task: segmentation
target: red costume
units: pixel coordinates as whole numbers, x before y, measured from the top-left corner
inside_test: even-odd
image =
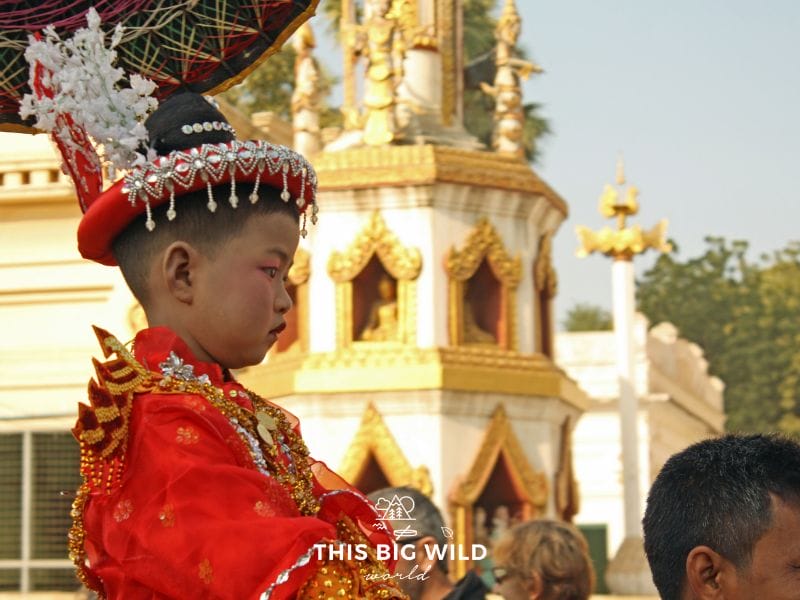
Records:
[[[216,364],[198,363],[184,342],[167,328],[146,329],[136,337],[133,354],[108,333],[97,331],[107,362],[95,364],[98,379],[89,384],[90,406],[81,405],[75,435],[81,446],[81,468],[84,482],[73,505],[70,553],[84,584],[113,600],[166,599],[404,598],[375,552],[379,544],[393,544],[368,501],[320,463],[309,457],[295,417],[244,389]],[[200,191],[210,215],[225,201],[233,211],[258,202],[283,202],[297,210],[303,236],[307,217],[315,224],[317,178],[311,165],[295,151],[260,140],[237,140],[223,115],[197,94],[182,93],[166,100],[143,124],[152,84],[129,72],[130,89],[113,66],[121,32],[108,49],[98,13],[84,5],[88,26],[64,42],[54,30],[30,40],[32,94],[24,101],[37,125],[51,132],[72,175],[84,215],[77,235],[82,256],[110,266],[116,264],[113,241],[131,226],[155,231],[157,210],[163,226],[181,216],[183,197]],[[252,33],[279,46],[286,34],[311,14],[318,0],[266,0],[249,8],[264,16]],[[196,8],[194,3],[185,11],[201,13],[224,29],[230,12],[225,4]],[[103,191],[103,164],[126,171],[121,180]],[[263,309],[279,312],[276,293],[288,298],[282,283],[261,295],[273,304]],[[90,106],[101,115],[85,111],[87,89],[103,96]],[[241,48],[222,51],[226,71]],[[175,120],[164,106],[173,100],[185,122]],[[183,75],[164,79],[183,88],[189,82]],[[236,185],[248,183],[248,198],[238,198]],[[101,161],[91,138],[102,142],[106,157]],[[259,194],[259,186],[272,188],[276,195]],[[209,34],[216,47],[223,41]]]
[[[368,501],[321,464],[308,457],[295,417],[247,391],[216,364],[196,362],[187,346],[168,328],[145,329],[136,336],[133,355],[108,333],[96,330],[107,357],[115,352],[118,357],[96,365],[98,380],[90,384],[91,407],[82,405],[75,433],[81,444],[84,481],[72,513],[76,521],[70,534],[72,553],[86,584],[113,600],[215,598],[221,599],[346,598],[402,598],[383,563],[375,559],[374,545],[392,543]],[[367,561],[347,560],[347,553],[331,554],[329,548],[343,548],[342,543],[369,550]]]

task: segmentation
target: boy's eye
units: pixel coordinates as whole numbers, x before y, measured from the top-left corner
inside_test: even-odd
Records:
[[[279,269],[276,267],[267,267],[263,269],[266,274],[272,278],[276,277],[278,275]]]

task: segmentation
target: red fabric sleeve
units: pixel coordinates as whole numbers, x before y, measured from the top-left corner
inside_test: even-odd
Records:
[[[247,448],[224,416],[195,396],[144,394],[135,399],[125,471],[120,488],[108,495],[93,494],[85,512],[86,548],[92,570],[103,580],[109,600],[210,598],[239,600],[257,598],[285,573],[286,581],[274,586],[270,600],[293,598],[317,567],[313,544],[337,538],[336,520],[301,516],[283,486],[254,469]],[[337,511],[326,508],[320,515]]]

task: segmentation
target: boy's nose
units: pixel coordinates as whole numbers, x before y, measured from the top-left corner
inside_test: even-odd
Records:
[[[284,314],[290,310],[293,306],[293,302],[289,293],[285,286],[280,286],[280,292],[276,296],[274,304],[275,311],[281,314]]]

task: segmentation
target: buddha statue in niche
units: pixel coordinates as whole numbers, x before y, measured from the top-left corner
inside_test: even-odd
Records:
[[[398,341],[398,311],[396,282],[390,277],[384,274],[380,278],[378,282],[378,297],[370,308],[367,323],[362,332],[359,339],[363,341]]]
[[[463,307],[463,337],[464,343],[493,344],[497,343],[495,336],[491,333],[483,329],[477,322],[475,316],[475,308],[470,300],[469,296],[465,295]]]

